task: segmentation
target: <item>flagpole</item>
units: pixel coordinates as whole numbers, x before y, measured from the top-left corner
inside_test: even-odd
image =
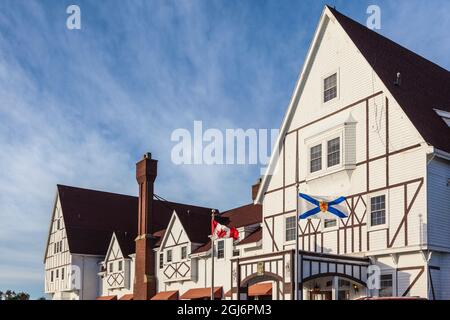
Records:
[[[297,183],[296,186],[296,218],[295,239],[295,264],[294,262],[295,268],[295,280],[294,278],[295,284],[295,300],[300,300],[299,291],[299,267],[298,263],[299,253],[299,235],[298,231],[299,217],[299,183]]]
[[[213,300],[214,300],[214,235],[212,231],[211,238],[211,294],[210,299]],[[212,209],[211,214],[211,226],[212,226],[214,221],[215,211],[216,210]]]

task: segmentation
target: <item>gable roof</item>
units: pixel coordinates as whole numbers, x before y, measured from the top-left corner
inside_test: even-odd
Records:
[[[136,197],[112,193],[60,185],[59,185],[57,187],[70,251],[71,253],[101,255],[105,255],[114,231],[119,235],[124,235],[128,234],[130,238],[135,238],[137,230],[137,218],[138,202]]]
[[[67,234],[67,239],[71,253],[99,255],[105,255],[109,245],[113,232],[115,232],[124,256],[135,252],[134,241],[137,235],[138,203],[137,197],[106,192],[67,186],[59,185],[57,187]],[[204,216],[212,210],[207,208],[153,199],[153,203],[156,214],[154,224],[156,231],[155,236],[162,237],[174,210],[179,214],[195,240],[199,240],[195,234],[199,227],[205,227],[206,223],[196,225],[197,219],[189,219],[198,214]],[[209,221],[205,230],[209,230]]]
[[[299,93],[306,80],[306,74],[313,58],[313,52],[327,19],[334,17],[344,30],[384,84],[397,101],[402,109],[426,142],[435,147],[446,152],[450,152],[450,129],[442,119],[435,113],[434,108],[450,112],[450,73],[445,69],[375,32],[328,6],[325,6],[311,44],[288,107],[282,122],[281,129],[273,150],[278,150],[283,140],[299,99]],[[264,174],[258,193],[254,202],[260,203],[270,180],[270,175]],[[276,158],[273,153],[266,172],[272,172],[276,164]],[[398,87],[394,82],[399,71],[401,75],[401,83]]]
[[[427,143],[446,152],[450,152],[450,129],[433,109],[435,108],[450,112],[450,72],[434,63],[411,51],[346,16],[332,8],[328,8],[362,54],[403,110]],[[397,86],[394,82],[399,71],[401,75],[401,84]]]

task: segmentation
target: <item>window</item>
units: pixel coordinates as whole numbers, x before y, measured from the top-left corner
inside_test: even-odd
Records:
[[[59,269],[56,269],[56,279],[60,278],[59,277]]]
[[[392,274],[384,274],[380,276],[380,285],[379,296],[382,297],[388,297],[392,296],[393,290],[393,278]]]
[[[118,271],[122,271],[123,266],[123,262],[122,261],[118,261]]]
[[[371,198],[371,226],[383,225],[386,221],[385,210],[385,195],[381,195],[383,196],[379,196]]]
[[[295,227],[296,229],[296,216],[290,216],[292,217],[287,217],[285,221],[285,239],[286,241],[290,241],[295,240],[295,236],[296,232]]]
[[[50,274],[50,281],[53,282],[54,280],[54,271],[52,270]]]
[[[109,263],[109,272],[113,272],[113,263],[111,263],[113,262]]]
[[[184,246],[182,247],[181,248],[181,259],[184,260],[187,258],[187,248],[188,247]]]
[[[164,259],[164,255],[165,254],[161,253],[159,255],[159,268],[162,269],[163,267]]]
[[[64,280],[64,275],[65,277],[64,272],[64,268],[61,268],[61,279]]]
[[[323,96],[324,102],[327,102],[337,97],[337,73],[334,73],[334,74],[324,79],[324,92]]]
[[[340,162],[340,138],[338,137],[336,138],[331,140],[327,142],[328,167],[331,167],[339,164]]]
[[[54,253],[57,253],[57,243],[54,243]]]
[[[318,145],[313,147],[310,149],[310,172],[312,173],[318,171],[322,169],[322,145]]]
[[[241,256],[240,255],[240,250],[238,249],[234,249],[233,252],[233,257]]]
[[[337,224],[337,220],[335,219],[325,219],[324,222],[324,228],[326,228],[335,227]]]
[[[168,263],[172,262],[172,250],[167,250],[167,254],[166,258]]]
[[[224,258],[224,240],[221,240],[217,242],[217,258],[220,259]]]
[[[57,222],[57,228],[59,231],[60,227],[60,219],[58,219]]]

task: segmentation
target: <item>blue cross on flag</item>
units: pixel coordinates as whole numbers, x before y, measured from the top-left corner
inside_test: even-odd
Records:
[[[342,196],[335,198],[325,197],[311,196],[303,193],[299,193],[299,208],[300,210],[299,215],[299,219],[315,218],[322,219],[340,219],[348,217],[348,209],[345,202],[346,198]]]

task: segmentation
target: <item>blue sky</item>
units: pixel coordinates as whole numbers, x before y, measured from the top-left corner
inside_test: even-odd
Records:
[[[382,14],[381,33],[450,70],[450,18],[450,1],[346,1],[180,0],[79,1],[47,0],[1,0],[0,8],[0,289],[26,290],[36,297],[43,295],[43,255],[57,183],[130,194],[137,194],[134,172],[135,162],[147,151],[151,151],[159,163],[156,193],[167,199],[224,209],[250,202],[250,186],[259,175],[259,167],[254,165],[195,166],[175,166],[170,160],[170,153],[174,143],[170,141],[171,132],[178,128],[192,129],[194,120],[202,120],[204,128],[278,128],[283,116],[324,4],[335,5],[338,10],[364,23],[367,17],[366,9],[369,4],[379,4]],[[66,29],[66,9],[72,3],[81,7],[82,30]]]

